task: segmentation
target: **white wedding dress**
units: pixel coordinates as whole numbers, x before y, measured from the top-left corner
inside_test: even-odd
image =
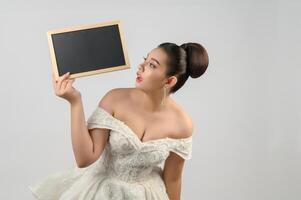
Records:
[[[187,160],[192,157],[192,136],[185,138],[178,139],[172,138],[164,138],[142,142],[129,126],[113,116],[98,105],[86,122],[88,129],[99,128],[111,129],[108,142],[103,152],[97,161],[85,168],[72,167],[72,168],[49,175],[35,184],[28,186],[35,198],[39,200],[169,200],[165,185],[162,178],[162,165],[168,156],[170,151],[174,152]]]

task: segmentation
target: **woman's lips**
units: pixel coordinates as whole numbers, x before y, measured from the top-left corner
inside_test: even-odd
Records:
[[[136,82],[141,82],[143,79],[142,78],[138,76],[137,78],[136,76]]]

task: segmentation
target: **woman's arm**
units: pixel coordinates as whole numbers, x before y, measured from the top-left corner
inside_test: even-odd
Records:
[[[105,147],[108,140],[109,134],[110,129],[100,128],[95,128],[88,130],[84,114],[82,102],[81,98],[77,99],[79,100],[71,103],[71,129],[72,141],[73,149],[76,160],[78,167],[86,167],[95,162],[101,155]],[[109,113],[113,115],[114,111],[113,110],[115,100],[118,93],[118,89],[112,89],[103,96],[98,105],[104,109]]]
[[[172,151],[170,151],[170,154],[166,160],[164,165],[163,174],[163,179],[165,183],[166,189],[170,200],[181,200],[181,193],[182,173],[185,161],[185,159]],[[177,139],[178,138],[186,138],[192,135],[193,131],[193,125],[192,121],[190,117],[185,117],[181,120],[180,120],[179,124],[183,124],[183,126],[178,128],[179,132]]]
[[[76,162],[78,167],[86,167],[88,163],[92,160],[93,160],[93,142],[91,138],[88,130],[86,124],[83,107],[82,100],[80,97],[78,100],[71,103],[70,102],[71,112],[71,134],[72,146]]]
[[[84,114],[81,96],[81,93],[75,88],[72,85],[75,79],[70,79],[70,74],[69,72],[59,77],[55,77],[55,73],[52,73],[52,77],[53,87],[56,95],[66,100],[70,103],[71,109],[71,134],[73,151],[75,156],[76,161],[78,166],[81,167],[87,163],[87,160],[90,160],[92,155],[93,145],[91,138],[87,129]]]
[[[166,159],[163,172],[163,178],[166,188],[166,190],[170,200],[181,200],[181,188],[182,176],[182,172],[184,164],[184,159],[177,155],[173,152],[170,152],[170,156]]]
[[[67,73],[59,77],[55,77],[54,72],[52,75],[53,87],[56,95],[67,100],[70,104],[71,108],[71,132],[72,146],[75,157],[76,162],[79,167],[85,167],[89,165],[95,161],[101,154],[107,141],[108,133],[108,129],[93,129],[89,133],[86,123],[83,107],[81,95],[79,91],[75,89],[72,85],[75,79],[69,79],[70,74]],[[100,105],[104,105],[109,108],[111,104],[107,103],[111,99],[103,98],[100,103]],[[104,95],[107,97],[110,95]],[[92,136],[91,139],[90,133]]]

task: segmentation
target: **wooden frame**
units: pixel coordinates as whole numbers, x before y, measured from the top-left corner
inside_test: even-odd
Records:
[[[116,21],[112,21],[100,23],[81,25],[65,28],[56,29],[47,31],[47,35],[50,54],[51,57],[52,69],[55,76],[58,79],[59,75],[56,57],[52,38],[52,34],[71,32],[74,31],[87,29],[96,28],[113,25],[118,25],[122,47],[123,53],[124,55],[125,65],[111,67],[103,69],[94,70],[85,72],[71,74],[68,78],[74,78],[93,75],[120,70],[129,69],[130,67],[129,59],[125,41],[123,28],[122,23],[120,20],[114,20]]]

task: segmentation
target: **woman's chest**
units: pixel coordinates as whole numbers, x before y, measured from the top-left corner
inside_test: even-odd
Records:
[[[121,105],[115,109],[114,116],[125,123],[133,132],[141,142],[148,142],[146,141],[156,140],[168,137],[173,137],[177,132],[179,125],[177,117],[174,113],[169,111],[161,112],[149,113],[137,108],[131,106]]]

